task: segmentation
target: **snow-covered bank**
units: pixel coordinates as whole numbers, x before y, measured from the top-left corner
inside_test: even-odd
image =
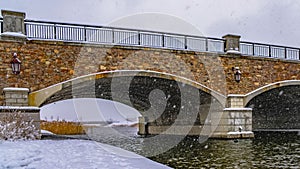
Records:
[[[123,168],[133,169],[150,168],[154,169],[169,168],[167,166],[157,163],[146,158],[125,150],[115,147],[87,140],[36,140],[34,141],[18,141],[12,142],[4,141],[0,141],[0,168],[41,168],[45,169],[52,168],[61,168],[65,169],[70,168],[74,169],[91,168],[98,168],[103,169],[110,168],[114,169]]]

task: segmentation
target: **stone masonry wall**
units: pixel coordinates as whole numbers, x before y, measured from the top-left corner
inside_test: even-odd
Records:
[[[231,54],[224,54],[220,55],[212,53],[182,51],[162,49],[155,49],[140,47],[131,47],[76,43],[57,41],[49,41],[29,40],[22,42],[8,41],[0,40],[0,91],[5,87],[18,87],[29,88],[33,91],[79,76],[97,72],[113,70],[151,70],[165,72],[185,77],[196,81],[225,95],[230,94],[245,94],[265,85],[277,81],[293,79],[300,79],[300,62],[296,62],[277,60],[266,58],[248,57]],[[11,73],[10,62],[14,52],[17,52],[19,58],[22,62],[20,75],[15,75]],[[235,66],[239,66],[242,73],[241,83],[234,82],[232,69],[230,69]],[[0,99],[3,102],[3,95]]]

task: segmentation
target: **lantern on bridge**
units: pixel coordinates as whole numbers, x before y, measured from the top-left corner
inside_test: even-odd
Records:
[[[239,68],[240,67],[232,67],[232,71],[234,72],[234,79],[238,84],[240,82],[241,78],[241,72]]]
[[[17,53],[14,53],[13,56],[13,58],[11,62],[12,70],[13,74],[20,74],[21,61],[17,58]]]

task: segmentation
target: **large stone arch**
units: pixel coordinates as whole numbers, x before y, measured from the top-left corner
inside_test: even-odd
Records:
[[[271,84],[256,90],[246,95],[245,102],[246,107],[252,108],[253,129],[254,131],[265,130],[279,130],[277,131],[286,130],[300,130],[300,80],[291,80],[289,81],[283,81]]]
[[[33,106],[41,106],[61,100],[76,98],[99,98],[112,100],[129,105],[138,110],[141,114],[148,112],[147,116],[154,119],[153,122],[157,125],[171,125],[177,118],[177,116],[182,109],[188,110],[185,112],[191,112],[197,108],[199,109],[196,118],[192,115],[185,115],[186,118],[193,118],[186,121],[192,120],[199,124],[204,124],[204,123],[209,111],[219,111],[223,110],[226,98],[222,95],[198,83],[182,77],[176,76],[170,74],[152,71],[138,71],[113,71],[97,73],[76,78],[29,94],[29,103]],[[195,99],[189,98],[190,100],[181,100],[182,89],[189,96],[197,95],[199,102]],[[157,89],[159,97],[166,97],[161,99],[166,101],[164,102],[159,100],[151,100],[151,93]],[[163,113],[155,115],[155,110],[160,108],[164,109]],[[153,114],[149,114],[149,110],[153,103],[155,104],[154,110],[150,110]],[[186,101],[189,106],[185,107],[181,105],[185,101]],[[182,124],[184,125],[185,121],[184,119],[180,119]]]

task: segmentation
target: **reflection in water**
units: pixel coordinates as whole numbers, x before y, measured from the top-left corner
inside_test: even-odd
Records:
[[[300,164],[300,141],[299,136],[291,137],[287,135],[276,135],[272,137],[268,135],[267,137],[260,137],[260,139],[250,139],[238,140],[238,142],[231,140],[216,140],[210,139],[205,142],[200,144],[197,137],[187,137],[174,147],[171,149],[163,153],[149,158],[156,161],[167,165],[174,168],[212,168],[210,167],[217,168],[298,168]],[[136,135],[136,129],[128,127],[116,127],[112,129],[107,127],[105,128],[94,128],[89,130],[88,133],[91,139],[104,143],[120,147],[127,150],[146,156],[145,151],[149,151],[149,146],[148,149],[146,139]],[[160,147],[165,143],[159,142],[155,146]],[[170,140],[173,140],[177,137],[169,136]]]

